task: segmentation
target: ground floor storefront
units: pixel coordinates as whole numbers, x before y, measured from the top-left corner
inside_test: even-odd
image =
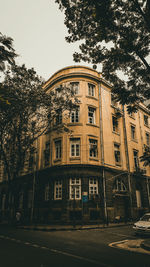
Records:
[[[15,221],[16,212],[21,212],[21,220],[23,224],[36,223],[40,223],[51,224],[56,223],[71,224],[106,223],[122,221],[127,221],[141,217],[142,214],[149,210],[149,188],[150,186],[149,179],[144,176],[135,175],[124,172],[113,170],[109,168],[104,168],[96,166],[79,165],[77,166],[60,166],[48,168],[41,171],[28,174],[13,181],[8,186],[7,182],[0,184],[0,220],[6,220]]]

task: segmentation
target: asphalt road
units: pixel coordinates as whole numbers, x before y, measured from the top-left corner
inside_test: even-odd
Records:
[[[131,226],[126,226],[122,227],[79,231],[68,231],[46,232],[24,230],[1,226],[0,229],[0,267],[73,267],[93,267],[97,266],[106,267],[128,267],[126,266],[146,267],[150,267],[150,255],[143,254],[135,252],[109,247],[109,243],[120,241],[127,239],[139,239],[134,236]]]

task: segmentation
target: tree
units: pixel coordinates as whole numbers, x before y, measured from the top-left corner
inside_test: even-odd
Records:
[[[60,9],[65,10],[65,25],[67,26],[69,35],[66,39],[69,42],[75,42],[79,40],[84,42],[79,46],[81,51],[80,53],[74,53],[74,60],[79,63],[81,60],[95,64],[102,63],[103,67],[102,73],[105,79],[113,85],[113,91],[116,97],[116,100],[123,104],[127,104],[130,112],[135,110],[137,103],[150,99],[150,92],[149,88],[150,84],[150,19],[150,0],[134,0],[130,1],[126,0],[105,0],[101,1],[93,0],[55,0],[59,5]],[[121,71],[125,75],[126,79],[120,77],[117,71]]]
[[[0,149],[1,161],[3,162],[4,168],[8,178],[8,183],[20,175],[28,156],[28,153],[34,154],[35,150],[34,143],[36,139],[47,131],[52,129],[53,122],[60,112],[67,111],[75,107],[75,103],[73,100],[73,93],[71,89],[66,87],[61,87],[57,89],[57,95],[53,92],[47,93],[42,87],[43,82],[33,69],[27,69],[24,64],[21,66],[13,65],[11,70],[7,71],[4,81],[1,86],[5,93],[6,99],[9,95],[10,104],[4,107],[0,106]]]
[[[0,32],[0,72],[4,72],[6,68],[6,65],[10,65],[14,64],[15,61],[14,60],[16,56],[17,56],[13,47],[13,39],[9,37],[7,37]],[[0,100],[0,104],[2,105],[9,104],[8,98],[7,100],[5,97],[5,91],[3,91],[3,93],[1,88]],[[0,85],[1,87],[1,83]]]

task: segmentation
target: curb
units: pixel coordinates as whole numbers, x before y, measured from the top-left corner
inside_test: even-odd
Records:
[[[141,244],[141,248],[145,249],[146,250],[150,251],[150,244],[146,244],[146,242],[142,242]]]
[[[18,226],[19,229],[29,230],[42,231],[50,231],[48,232],[57,231],[69,231],[67,230],[72,231],[83,230],[87,230],[100,229],[109,228],[120,227],[130,225],[132,225],[132,223],[128,224],[116,225],[101,226],[89,227],[74,227],[76,228],[72,227],[65,228],[61,227],[59,228],[51,227],[53,228],[46,227],[30,226]]]

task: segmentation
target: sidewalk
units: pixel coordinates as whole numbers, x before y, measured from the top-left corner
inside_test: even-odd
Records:
[[[66,231],[70,230],[71,231],[78,230],[82,230],[99,229],[113,227],[117,227],[130,225],[134,224],[130,222],[128,223],[111,223],[107,225],[105,224],[87,225],[74,225],[76,226],[70,225],[35,225],[21,226],[17,226],[20,228],[29,230],[50,231]]]

